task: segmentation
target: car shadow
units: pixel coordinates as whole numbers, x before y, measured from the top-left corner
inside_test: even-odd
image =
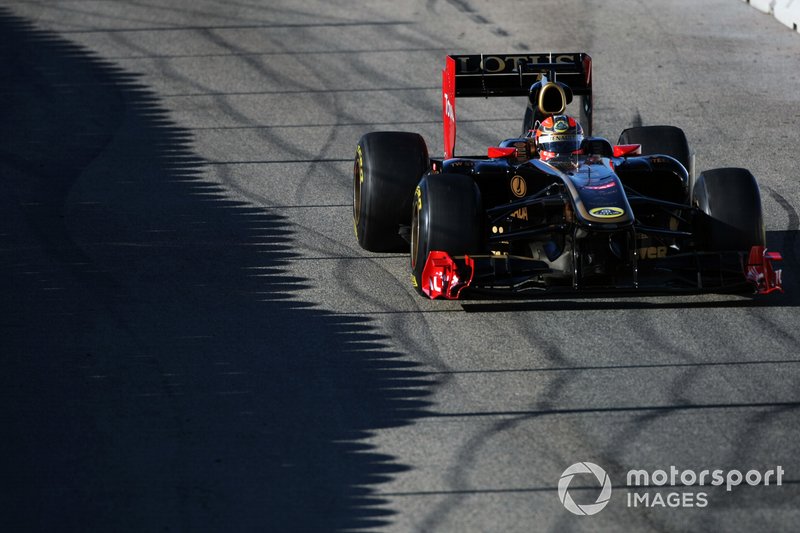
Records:
[[[367,441],[377,429],[405,426],[427,413],[433,379],[404,353],[387,348],[388,339],[369,318],[336,314],[306,300],[303,292],[313,281],[290,273],[291,262],[299,256],[291,219],[274,210],[266,211],[231,198],[224,189],[204,177],[205,162],[193,153],[191,132],[177,125],[157,97],[138,77],[0,7],[0,295],[0,386],[5,394],[0,413],[5,531],[122,531],[333,531],[375,528],[391,522],[392,512],[377,492],[381,484],[410,467],[378,451]]]

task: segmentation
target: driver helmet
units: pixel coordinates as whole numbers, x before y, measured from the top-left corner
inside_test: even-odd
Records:
[[[582,126],[573,118],[567,115],[554,115],[540,122],[536,129],[535,137],[540,159],[545,161],[567,157],[582,153],[581,145],[584,138]]]

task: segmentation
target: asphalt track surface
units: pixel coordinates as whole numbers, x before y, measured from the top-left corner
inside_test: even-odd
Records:
[[[0,11],[0,419],[0,523],[3,531],[724,531],[795,531],[800,520],[800,329],[798,288],[800,36],[736,0],[479,2],[473,1],[117,1],[3,2]],[[668,123],[684,127],[701,168],[742,165],[753,170],[762,187],[769,246],[783,252],[787,295],[761,300],[720,295],[429,302],[412,291],[405,256],[366,254],[354,240],[351,218],[352,159],[357,138],[366,131],[395,129],[422,132],[433,153],[441,153],[439,82],[445,52],[587,51],[594,57],[596,100],[595,133],[614,139],[628,125]],[[786,469],[782,487],[707,488],[706,508],[629,508],[624,472],[673,466],[683,469]],[[477,152],[520,129],[523,101],[476,100],[459,104],[459,153]],[[563,469],[585,460],[605,467],[615,488],[609,506],[593,517],[573,516],[560,504],[556,488]],[[592,503],[600,484],[585,475],[574,478],[570,491],[577,503]],[[666,494],[675,490],[653,487],[637,491]]]

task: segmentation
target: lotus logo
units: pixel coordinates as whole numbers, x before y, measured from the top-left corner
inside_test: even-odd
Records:
[[[625,211],[623,209],[616,207],[597,207],[599,208],[594,208],[589,211],[590,215],[600,218],[616,218],[621,216],[625,214]]]
[[[584,516],[590,516],[599,513],[608,503],[611,496],[612,488],[610,480],[604,469],[594,463],[588,462],[583,462],[574,464],[567,468],[562,474],[558,484],[558,490],[559,498],[561,502],[567,510],[574,514]],[[601,491],[594,504],[579,505],[574,502],[568,491],[571,482],[575,474],[593,473],[602,487]]]

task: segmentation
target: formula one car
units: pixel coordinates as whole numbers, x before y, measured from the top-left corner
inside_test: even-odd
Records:
[[[586,53],[455,55],[446,58],[442,87],[444,158],[430,158],[424,138],[409,132],[371,132],[358,141],[354,166],[353,218],[358,242],[366,251],[391,252],[409,248],[413,285],[426,297],[455,299],[473,290],[509,291],[659,290],[781,292],[781,271],[772,267],[781,254],[766,250],[759,188],[751,172],[740,168],[721,168],[702,172],[695,181],[689,174],[692,160],[684,131],[674,126],[633,127],[622,132],[616,145],[592,135],[592,60]],[[488,149],[487,155],[455,157],[456,97],[487,97],[526,96],[528,101],[520,137],[507,139]],[[580,107],[578,121],[564,113],[575,98]],[[565,150],[548,151],[558,145],[567,145]]]

